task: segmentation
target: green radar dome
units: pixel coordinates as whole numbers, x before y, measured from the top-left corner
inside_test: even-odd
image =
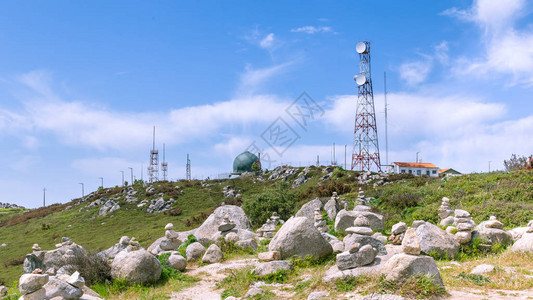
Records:
[[[252,172],[252,167],[253,163],[258,161],[258,157],[252,153],[248,151],[245,151],[237,156],[234,161],[233,164],[233,172],[235,173]]]

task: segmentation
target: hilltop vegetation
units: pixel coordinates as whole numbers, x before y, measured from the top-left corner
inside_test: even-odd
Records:
[[[278,211],[284,218],[296,212],[302,204],[315,197],[329,197],[334,190],[353,207],[359,188],[363,189],[368,197],[373,197],[370,204],[374,210],[385,216],[386,228],[401,220],[405,222],[420,219],[436,223],[438,219],[437,211],[443,196],[450,197],[452,207],[465,209],[471,212],[476,222],[486,220],[493,214],[509,228],[523,226],[533,218],[533,173],[528,171],[496,172],[485,174],[474,174],[448,178],[414,177],[410,175],[392,175],[380,181],[376,179],[361,184],[361,173],[343,170],[339,168],[309,168],[286,168],[289,172],[273,171],[256,176],[243,176],[232,179],[201,181],[160,182],[152,184],[155,192],[147,192],[147,187],[137,184],[133,186],[138,200],[174,199],[171,209],[161,213],[147,213],[135,203],[126,202],[125,187],[103,189],[92,193],[83,201],[76,199],[69,203],[53,205],[25,212],[11,211],[0,214],[0,242],[9,244],[0,248],[0,279],[8,284],[18,278],[22,272],[21,263],[25,255],[30,252],[32,244],[38,243],[42,249],[53,249],[63,236],[69,237],[88,250],[93,252],[111,247],[124,235],[136,238],[145,249],[155,240],[163,235],[165,224],[172,222],[176,231],[185,231],[198,227],[220,203],[242,205],[256,229],[272,211]],[[105,216],[99,216],[99,206],[88,208],[90,203],[103,197],[114,198],[121,208]],[[224,189],[233,189],[238,197],[225,197]],[[292,187],[303,173],[306,181],[298,186]]]

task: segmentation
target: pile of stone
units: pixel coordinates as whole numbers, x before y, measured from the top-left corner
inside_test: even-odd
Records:
[[[438,214],[441,220],[440,225],[444,227],[451,226],[454,222],[454,217],[452,216],[454,212],[450,207],[450,199],[446,197],[444,197],[443,196],[441,205],[438,211],[439,212]]]
[[[368,219],[364,216],[360,215],[355,218],[355,219],[353,223],[353,226],[346,229],[345,232],[348,234],[356,234],[368,236],[372,236],[373,235],[373,231],[371,227],[370,228],[370,223]]]
[[[268,177],[268,180],[275,180],[282,179],[286,180],[287,179],[294,174],[295,174],[298,169],[293,167],[287,166],[279,166],[272,170],[272,174]]]
[[[131,239],[127,236],[122,236],[117,244],[114,245],[109,248],[98,253],[97,255],[102,257],[107,260],[112,259],[114,259],[116,255],[120,252],[124,250],[129,246],[131,241],[135,239],[133,238]]]
[[[336,263],[339,270],[344,270],[371,264],[374,260],[377,255],[378,251],[368,244],[363,246],[359,243],[353,243],[347,251],[340,253],[336,255]]]
[[[294,183],[291,188],[295,188],[307,182],[307,176],[309,169],[309,167],[305,167],[303,171],[298,174],[296,180],[295,178]]]
[[[413,228],[408,228],[404,236],[402,243],[403,253],[396,254],[386,261],[380,271],[387,280],[391,280],[399,284],[401,284],[413,277],[426,276],[436,284],[444,288],[444,285],[439,270],[433,258],[429,256],[420,255],[421,251],[419,238],[415,229]]]
[[[226,214],[223,219],[223,220],[218,227],[218,231],[222,233],[228,232],[235,228],[236,224],[230,220],[230,219],[229,215]]]
[[[454,212],[455,215],[454,220],[454,227],[456,231],[454,238],[458,243],[463,244],[469,243],[472,239],[472,231],[476,226],[475,222],[471,219],[470,213],[464,210],[456,209]]]
[[[61,243],[56,244],[56,249],[48,251],[42,251],[38,244],[34,244],[32,247],[32,253],[27,254],[24,261],[23,268],[24,273],[30,273],[37,269],[46,270],[46,274],[55,274],[62,268],[68,264],[71,259],[87,257],[87,251],[67,237],[63,237]]]
[[[495,243],[508,244],[512,242],[513,238],[511,234],[503,229],[504,225],[502,222],[498,221],[495,216],[490,216],[489,220],[481,222],[475,229],[473,235],[479,236],[480,240],[484,243],[491,245]]]
[[[132,186],[128,187],[123,191],[126,193],[125,201],[129,203],[134,203],[138,201],[139,200],[135,197],[133,196],[137,194],[137,191],[134,190]]]
[[[394,245],[401,245],[406,231],[407,231],[407,227],[406,223],[402,222],[400,222],[392,226],[392,230],[391,234],[388,239],[389,242]]]
[[[355,202],[357,206],[358,205],[366,205],[365,195],[364,192],[361,187],[359,187],[358,196]]]
[[[23,296],[19,299],[37,299],[41,300],[56,299],[66,299],[73,300],[77,299],[94,300],[101,299],[98,294],[93,291],[89,288],[85,286],[85,281],[77,271],[70,275],[66,274],[55,276],[50,276],[47,274],[43,274],[42,270],[36,269],[33,273],[22,275],[19,280],[19,291]]]
[[[169,251],[173,251],[177,249],[183,242],[179,239],[179,233],[173,230],[174,227],[172,223],[168,223],[165,227],[165,236],[158,239],[148,248],[148,251],[154,255],[158,255],[165,252]]]
[[[314,226],[320,231],[318,232],[325,233],[329,231],[328,225],[327,227],[326,223],[326,220],[324,220],[319,208],[315,208],[314,215]]]
[[[236,194],[235,190],[232,189],[230,185],[226,186],[225,186],[222,191],[224,198],[235,198],[237,194]]]
[[[152,200],[151,201],[149,206],[146,210],[146,212],[151,213],[160,213],[172,209],[171,205],[176,201],[172,198],[171,198],[167,201],[165,201],[163,197],[160,197],[160,198]]]
[[[276,226],[281,223],[279,217],[275,211],[272,216],[268,219],[266,223],[262,225],[262,227],[257,230],[257,233],[260,240],[264,239],[271,238],[273,237],[276,231]]]
[[[108,199],[110,200],[106,201],[100,209],[99,212],[99,216],[104,216],[117,210],[120,209],[120,205],[114,201],[116,199]]]

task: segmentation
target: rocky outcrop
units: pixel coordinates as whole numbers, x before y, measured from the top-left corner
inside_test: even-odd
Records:
[[[385,263],[381,270],[381,272],[387,280],[391,280],[400,284],[402,284],[412,277],[427,276],[436,284],[444,288],[444,285],[439,270],[433,258],[426,256],[417,256],[404,253],[400,253],[393,256]]]
[[[288,258],[295,255],[303,258],[308,255],[317,258],[324,257],[332,253],[333,249],[314,225],[312,220],[305,217],[295,217],[288,220],[279,230],[269,244],[269,251],[279,251],[282,258]]]
[[[48,251],[34,251],[31,253],[26,255],[24,262],[23,269],[24,273],[30,273],[36,269],[47,270],[52,269],[56,271],[67,264],[69,260],[75,259],[77,257],[87,257],[87,251],[75,243],[70,238],[62,237],[62,243],[56,245],[56,249]]]
[[[117,254],[117,255],[111,265],[111,274],[113,278],[122,278],[132,283],[148,283],[157,281],[161,275],[162,267],[158,259],[144,249],[131,251],[125,250]]]
[[[230,220],[235,224],[235,227],[225,233],[234,232],[239,235],[240,240],[244,240],[256,235],[251,231],[253,230],[250,222],[243,210],[240,207],[232,205],[224,205],[217,208],[206,220],[200,227],[195,230],[194,234],[199,242],[208,241],[215,242],[220,237],[219,226],[224,221],[224,217],[228,215]]]
[[[114,259],[117,254],[122,251],[125,250],[130,243],[130,238],[126,236],[121,237],[121,238],[118,243],[107,249],[98,253],[98,255],[102,257],[107,260],[110,259]]]
[[[367,211],[349,211],[342,209],[337,215],[335,219],[335,232],[344,232],[348,228],[352,226],[354,221],[358,216],[362,216],[368,219],[370,228],[374,231],[382,231],[384,226],[384,221],[383,216],[378,214]]]

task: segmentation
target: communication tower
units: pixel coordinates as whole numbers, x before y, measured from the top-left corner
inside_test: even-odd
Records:
[[[163,144],[163,160],[161,164],[161,169],[163,173],[163,180],[165,181],[167,180],[168,168],[168,164],[165,160],[165,144]]]
[[[147,169],[148,169],[149,182],[151,183],[156,182],[159,180],[159,163],[158,150],[155,149],[155,127],[154,125],[153,132],[153,146],[151,151],[150,152],[150,163]]]
[[[186,180],[191,181],[191,165],[189,157],[189,154],[187,154],[186,171]]]
[[[354,139],[351,168],[353,170],[369,171],[375,165],[377,171],[381,171],[379,148],[375,112],[371,74],[370,51],[370,43],[366,41],[356,44],[356,50],[359,54],[360,60],[360,73],[353,77],[358,86],[358,94],[355,121]]]

